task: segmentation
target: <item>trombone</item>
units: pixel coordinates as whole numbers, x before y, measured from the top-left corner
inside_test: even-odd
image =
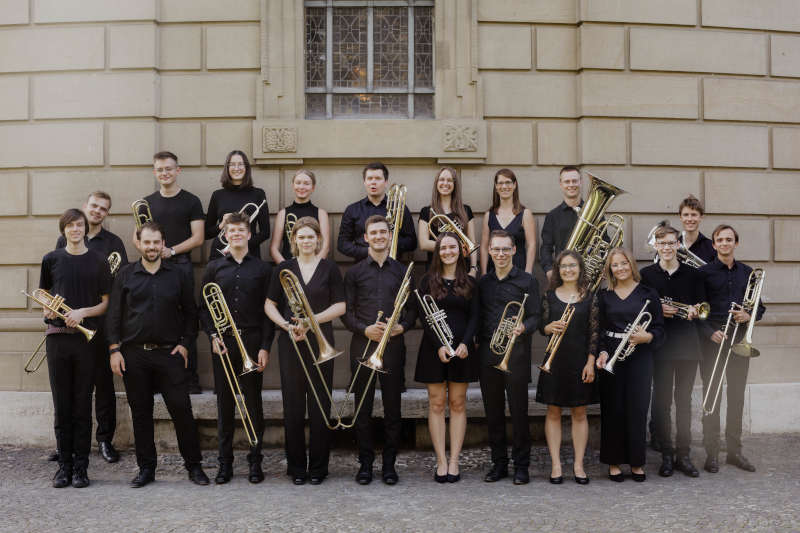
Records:
[[[611,374],[614,374],[613,369],[616,362],[623,361],[633,353],[637,345],[630,343],[630,339],[634,332],[638,329],[646,331],[652,320],[652,315],[645,310],[650,303],[648,298],[633,322],[626,326],[624,334],[613,355],[603,368]]]
[[[141,230],[141,228],[145,223],[153,221],[153,220],[148,201],[144,199],[138,199],[131,204],[136,230]]]
[[[261,207],[267,202],[265,198],[261,203],[257,205],[253,202],[247,203],[239,210],[239,213],[245,213],[249,207],[253,207],[253,211],[249,217],[248,223],[252,223],[258,215]],[[218,235],[218,239],[224,246],[224,248],[217,251],[224,255],[228,252],[229,244],[225,238],[225,234],[226,226],[223,226]]]
[[[413,290],[418,300],[426,322],[434,333],[442,346],[446,348],[448,360],[452,359],[457,356],[452,347],[454,336],[450,327],[446,320],[447,318],[445,311],[440,309],[433,298],[429,293],[421,297],[418,290]]]
[[[716,410],[722,390],[723,381],[730,358],[732,352],[737,355],[744,357],[756,357],[761,354],[752,344],[752,333],[765,278],[765,270],[756,267],[750,274],[741,305],[732,301],[723,333],[723,338],[720,344],[703,402],[703,411],[705,415],[710,415]],[[741,343],[734,344],[739,325],[734,319],[733,312],[742,309],[751,315],[745,336]],[[726,355],[722,358],[723,348],[727,340],[731,322],[735,322]]]
[[[108,256],[107,261],[109,264],[110,272],[112,276],[115,276],[120,267],[121,263],[121,256],[119,252],[114,251]]]
[[[212,282],[203,286],[203,298],[210,313],[218,336],[221,339],[225,331],[230,329],[239,349],[242,360],[243,371],[241,375],[245,375],[258,369],[258,367],[249,357],[226,302],[221,287],[217,284]],[[246,437],[251,447],[257,445],[257,435],[251,418],[246,406],[244,396],[241,390],[232,362],[228,353],[219,354],[221,365],[225,373],[236,407],[241,419]]]
[[[669,297],[662,297],[660,300],[661,303],[671,306],[677,309],[675,316],[682,319],[688,320],[689,314],[689,309],[693,306],[679,302],[678,302]],[[710,313],[710,304],[707,302],[702,302],[694,305],[697,311],[699,320],[706,320]]]
[[[572,296],[560,318],[560,320],[566,323],[564,331],[560,332],[556,332],[552,334],[545,350],[545,355],[549,355],[544,364],[539,366],[540,370],[550,374],[552,362],[569,325],[573,317],[575,310],[574,302],[576,297]]]
[[[439,223],[438,231],[438,235],[449,232],[454,233],[461,242],[469,255],[478,250],[479,246],[472,242],[457,223],[444,214],[437,214],[431,209],[432,216],[428,222],[428,231],[431,237],[436,240],[437,236],[431,227],[435,220]]]
[[[523,320],[525,309],[525,302],[529,296],[525,292],[522,302],[514,301],[508,302],[505,307],[497,327],[494,332],[490,342],[490,350],[497,355],[503,355],[502,361],[493,367],[505,373],[510,373],[509,366],[509,361],[517,336],[514,331]],[[517,313],[512,317],[507,316],[514,306],[518,306]]]
[[[391,246],[389,255],[392,259],[396,259],[400,232],[403,222],[406,201],[407,187],[404,185],[393,184],[388,191],[386,207],[387,211],[386,218],[387,222],[392,233]]]

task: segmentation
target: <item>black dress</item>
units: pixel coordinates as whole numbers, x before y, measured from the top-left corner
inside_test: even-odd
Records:
[[[588,354],[597,355],[599,336],[599,311],[597,298],[590,295],[574,304],[574,314],[568,328],[564,334],[551,366],[551,373],[540,371],[536,392],[536,402],[563,407],[585,406],[599,401],[596,383],[582,383],[582,372],[587,362]],[[544,326],[562,316],[567,304],[558,298],[554,291],[547,291],[542,300],[543,313],[540,330],[544,335]]]
[[[230,189],[223,188],[214,191],[209,202],[205,226],[205,239],[213,239],[209,255],[209,261],[223,255],[218,251],[225,247],[217,237],[220,231],[218,226],[225,214],[239,212],[247,203],[252,203],[257,206],[266,201],[266,196],[264,190],[256,187],[241,188],[237,187]],[[251,224],[251,237],[248,244],[249,253],[257,258],[261,258],[260,245],[270,237],[269,205],[265,202],[260,208],[257,216]],[[254,206],[250,206],[247,211],[248,215],[252,214]]]
[[[286,235],[286,221],[290,214],[293,215],[295,222],[301,218],[306,217],[311,217],[319,221],[319,208],[312,203],[311,201],[303,203],[297,203],[296,201],[285,208],[284,229],[283,234],[281,237],[281,244],[280,251],[285,260],[289,259],[293,256],[290,244]]]
[[[431,219],[431,206],[425,206],[420,211],[418,220],[427,222]],[[453,213],[443,213],[457,224],[459,228],[466,236],[467,230],[466,226],[462,227],[458,220],[453,215]],[[474,217],[473,211],[469,205],[463,205],[467,219],[467,223],[473,219]],[[439,224],[435,224],[432,229],[435,236],[434,239],[438,238],[439,234]],[[432,252],[427,252],[427,264],[430,265],[432,260]],[[469,270],[469,257],[466,257],[466,266]]]
[[[526,263],[526,240],[524,226],[523,228],[524,209],[522,209],[511,221],[506,227],[501,226],[494,210],[489,211],[488,229],[490,233],[495,230],[504,230],[512,236],[516,248],[516,252],[512,259],[513,265],[525,271]],[[493,261],[488,261],[487,272],[494,271],[494,266]]]
[[[469,354],[464,360],[456,356],[447,363],[442,363],[438,356],[438,350],[442,344],[426,322],[421,307],[418,314],[424,325],[424,333],[420,344],[415,371],[415,380],[424,383],[460,382],[465,383],[477,381],[479,372],[479,358],[475,350],[474,339],[478,322],[480,308],[476,281],[468,278],[472,290],[470,299],[454,294],[454,280],[443,280],[447,289],[447,294],[444,299],[436,300],[437,306],[446,313],[448,324],[453,334],[452,346],[454,350],[462,343],[467,346]],[[430,293],[428,279],[426,275],[421,281],[419,291],[420,297]],[[415,296],[411,296],[418,306],[419,302]]]

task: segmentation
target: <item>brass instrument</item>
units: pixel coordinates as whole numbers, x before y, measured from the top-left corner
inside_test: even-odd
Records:
[[[204,285],[202,290],[203,298],[210,313],[218,336],[221,340],[224,333],[229,328],[237,344],[242,359],[243,375],[258,370],[258,366],[249,357],[233,318],[225,300],[221,287],[217,284],[212,282]],[[232,362],[228,353],[219,354],[221,365],[224,371],[238,412],[241,419],[246,437],[251,446],[255,446],[257,442],[256,432],[245,402]]]
[[[442,346],[446,348],[448,359],[452,359],[457,356],[452,347],[454,336],[450,327],[446,320],[447,316],[445,312],[439,308],[432,296],[429,293],[421,297],[417,289],[414,292],[418,300],[426,322],[434,333]]]
[[[112,276],[115,276],[120,267],[121,263],[121,256],[119,252],[114,251],[108,256],[107,261],[109,264],[110,272]]]
[[[461,242],[468,254],[472,254],[479,249],[479,246],[469,239],[465,232],[461,229],[457,223],[444,214],[436,214],[431,207],[431,216],[428,222],[428,230],[431,238],[436,239],[438,236],[433,233],[432,225],[436,219],[439,224],[438,231],[439,235],[449,232],[455,234]]]
[[[765,270],[756,267],[750,274],[741,305],[732,301],[723,333],[723,339],[720,345],[704,397],[703,404],[703,411],[705,415],[710,415],[716,410],[722,390],[723,382],[732,351],[736,355],[747,357],[756,357],[761,354],[752,344],[752,332],[762,291],[765,278]],[[751,314],[746,334],[742,342],[733,345],[740,324],[735,321],[733,312],[738,310],[743,310]],[[726,355],[722,357],[723,349],[728,337],[731,322],[735,323]],[[721,368],[720,373],[716,371]]]
[[[407,269],[395,299],[393,311],[387,323],[383,334],[375,350],[369,358],[365,361],[361,361],[360,364],[379,372],[386,373],[383,369],[383,355],[390,339],[392,330],[399,320],[401,312],[407,301],[409,295],[411,284],[411,274],[415,263],[411,262]]]
[[[494,332],[490,342],[490,350],[497,355],[503,355],[502,361],[493,367],[505,373],[510,373],[508,367],[510,358],[517,336],[514,331],[524,318],[525,304],[529,295],[525,292],[522,302],[514,301],[508,302],[505,307],[497,327]],[[514,306],[518,306],[518,312],[512,317],[506,317]]]
[[[253,211],[249,217],[249,223],[252,223],[257,217],[261,208],[266,204],[266,199],[257,205],[251,202],[244,205],[239,211],[239,213],[246,213],[248,208],[252,207]],[[226,226],[223,226],[218,235],[218,240],[224,245],[224,249],[217,249],[223,255],[227,254],[229,248],[229,244],[225,238],[225,234]]]
[[[539,366],[540,370],[550,374],[552,362],[569,325],[573,317],[575,311],[574,302],[576,297],[571,297],[560,319],[562,321],[566,324],[564,332],[559,333],[557,332],[552,334],[545,350],[545,355],[549,355],[544,364]]]
[[[614,365],[619,361],[623,361],[633,353],[637,345],[630,343],[630,338],[637,329],[641,329],[646,331],[652,320],[651,314],[645,310],[651,301],[648,298],[634,321],[627,325],[622,339],[615,350],[614,354],[604,367],[605,370],[612,374]]]
[[[675,317],[688,320],[690,305],[675,301],[669,297],[664,297],[659,300],[662,303],[676,308],[677,310]],[[698,315],[698,320],[706,320],[710,313],[710,304],[707,302],[702,302],[695,305]]]
[[[152,222],[153,218],[150,210],[149,203],[144,199],[137,199],[131,205],[135,224],[137,231],[140,230],[143,225],[148,222]]]
[[[597,232],[593,235],[591,240],[585,249],[583,257],[585,264],[586,275],[589,282],[589,288],[590,292],[594,292],[598,287],[604,276],[604,269],[606,260],[610,251],[622,244],[624,233],[623,229],[624,219],[621,215],[616,214],[612,214],[604,221],[600,222],[597,227]],[[611,229],[611,233],[607,232]]]
[[[285,217],[285,224],[284,222],[286,238],[288,242],[291,243],[292,235],[294,226],[297,221],[297,216],[292,213],[287,213]]]
[[[688,249],[683,242],[685,239],[685,231],[681,231],[682,241],[679,241],[678,247],[676,254],[678,261],[691,267],[700,269],[699,268],[707,263]],[[662,221],[662,222],[653,227],[648,234],[647,243],[656,253],[653,260],[654,263],[659,261],[659,256],[655,244],[655,232],[661,227],[667,223],[667,221]]]
[[[406,202],[407,187],[404,185],[393,184],[389,189],[387,196],[387,211],[386,218],[389,228],[392,232],[391,246],[389,255],[392,259],[396,259],[400,232],[402,227]]]
[[[73,310],[64,303],[64,297],[57,295],[52,295],[46,290],[37,288],[30,294],[23,290],[21,292],[44,308],[48,309],[63,320],[66,320],[66,315]],[[45,351],[35,365],[32,365],[39,351],[46,341],[46,336],[45,336],[28,359],[24,367],[25,373],[34,373],[40,368],[46,358],[46,353]],[[89,343],[91,341],[96,332],[78,324],[75,329],[81,332]]]

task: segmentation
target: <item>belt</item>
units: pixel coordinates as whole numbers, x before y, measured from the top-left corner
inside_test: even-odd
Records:
[[[133,345],[146,351],[151,351],[161,349],[170,349],[176,345],[172,344],[166,344],[146,343]]]
[[[615,332],[605,331],[604,334],[608,337],[620,339],[624,338],[626,334],[624,333],[619,333]]]

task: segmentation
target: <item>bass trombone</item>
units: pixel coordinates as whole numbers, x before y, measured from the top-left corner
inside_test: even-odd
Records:
[[[637,345],[630,342],[631,336],[639,329],[646,331],[652,320],[652,316],[646,309],[650,302],[648,298],[634,321],[627,325],[623,336],[614,353],[613,357],[608,361],[604,367],[605,370],[614,375],[613,367],[619,361],[623,361],[633,353]]]
[[[389,256],[393,259],[396,259],[397,255],[399,236],[403,222],[405,207],[406,203],[407,187],[404,185],[393,184],[388,190],[386,207],[387,211],[386,218],[389,228],[392,232],[391,244]]]
[[[523,319],[525,310],[525,303],[529,295],[525,292],[522,302],[514,301],[508,302],[505,307],[497,327],[493,333],[490,343],[490,348],[493,353],[497,355],[503,355],[502,359],[494,368],[506,373],[511,373],[508,367],[510,358],[517,336],[514,331],[521,323]],[[508,316],[515,305],[519,307],[514,317]]]
[[[246,213],[249,207],[253,209],[253,211],[249,217],[248,223],[252,223],[257,217],[262,206],[267,203],[265,198],[261,203],[257,205],[253,202],[247,203],[239,210],[239,213]],[[217,238],[224,245],[224,249],[217,249],[223,255],[227,254],[229,249],[229,244],[225,238],[225,233],[226,227],[224,224],[223,227],[220,231]]]
[[[428,231],[431,238],[436,239],[437,237],[432,228],[432,224],[436,221],[439,223],[438,230],[438,235],[445,233],[452,233],[456,235],[469,255],[478,250],[479,246],[469,239],[465,232],[461,229],[457,223],[444,214],[437,214],[431,207],[431,216],[428,222]]]
[[[131,204],[136,230],[139,231],[144,224],[148,222],[152,222],[153,220],[148,201],[144,199],[138,199]]]
[[[426,322],[435,335],[442,346],[446,348],[448,361],[457,356],[452,347],[454,336],[448,323],[446,312],[440,309],[431,295],[427,294],[420,296],[418,290],[413,290],[418,300]]]
[[[539,366],[540,370],[550,374],[552,362],[569,325],[573,317],[575,310],[574,304],[575,298],[573,295],[568,303],[560,319],[558,320],[565,322],[565,329],[561,332],[556,332],[552,334],[546,348],[545,353],[548,356],[545,362]]]

